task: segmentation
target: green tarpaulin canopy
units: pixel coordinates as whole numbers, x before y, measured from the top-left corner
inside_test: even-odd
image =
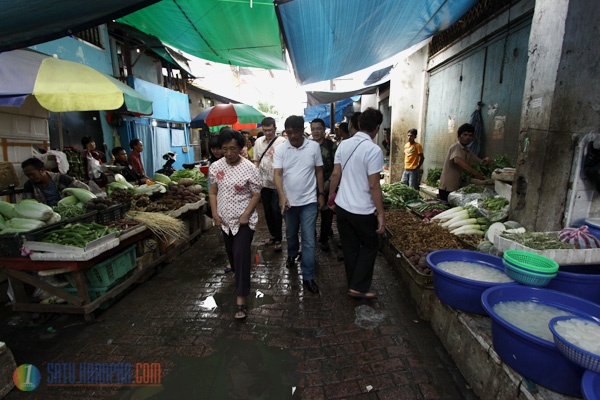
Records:
[[[270,69],[285,69],[282,44],[273,3],[269,1],[251,1],[245,2],[231,1],[198,0],[176,1],[161,1],[117,20],[118,22],[130,25],[147,34],[158,37],[164,43],[198,57],[217,62],[234,65]]]

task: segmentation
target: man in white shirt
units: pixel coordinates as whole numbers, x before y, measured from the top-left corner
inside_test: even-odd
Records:
[[[331,189],[333,193],[338,186],[337,194],[330,197],[329,204],[335,202],[338,230],[341,239],[348,285],[348,295],[355,298],[376,299],[378,294],[370,291],[375,261],[379,245],[379,235],[384,232],[385,226],[382,191],[380,185],[380,173],[383,168],[383,154],[380,147],[373,142],[383,120],[382,112],[369,108],[360,115],[358,123],[360,130],[349,139],[344,140],[336,150],[334,169],[331,179]]]
[[[286,139],[276,135],[276,125],[275,120],[271,117],[265,117],[261,124],[264,135],[257,139],[254,145],[253,156],[254,154],[254,163],[259,169],[259,175],[263,183],[263,187],[261,190],[261,199],[263,206],[268,229],[270,233],[271,237],[265,244],[274,246],[274,251],[279,252],[282,250],[282,215],[279,206],[279,199],[274,179],[273,159],[275,148],[286,141]]]
[[[285,130],[289,140],[275,149],[274,160],[274,176],[279,198],[280,209],[285,218],[288,256],[286,266],[292,269],[299,250],[298,232],[301,228],[302,244],[302,250],[301,267],[303,283],[309,291],[316,293],[320,292],[318,286],[314,279],[316,262],[315,253],[315,231],[318,209],[323,207],[325,203],[323,188],[323,162],[320,147],[316,142],[306,139],[304,135],[304,119],[300,116],[291,116],[285,120]]]

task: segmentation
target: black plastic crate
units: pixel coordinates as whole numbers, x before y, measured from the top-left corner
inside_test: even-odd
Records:
[[[22,238],[20,233],[12,233],[8,234],[0,235],[0,258],[17,258],[21,257]]]
[[[96,221],[97,223],[105,225],[111,222],[122,219],[125,215],[125,206],[121,204],[117,204],[109,207],[103,210],[98,210],[96,217]]]
[[[54,230],[62,228],[66,225],[70,224],[79,223],[89,223],[96,222],[97,211],[92,211],[87,213],[80,216],[67,219],[59,222],[55,224],[49,225],[33,230],[19,234],[26,240],[29,241],[40,241],[48,233]]]
[[[97,222],[97,215],[98,211],[94,210],[93,210],[79,216],[66,219],[59,222],[58,224],[63,225],[65,225],[71,223],[88,223]]]

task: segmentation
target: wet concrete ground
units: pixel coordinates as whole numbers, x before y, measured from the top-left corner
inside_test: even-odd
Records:
[[[219,231],[215,228],[203,234],[189,249],[147,281],[139,285],[105,311],[98,314],[95,322],[85,322],[81,316],[55,315],[46,323],[26,323],[7,306],[0,312],[0,340],[5,341],[19,364],[34,364],[41,372],[41,385],[32,392],[22,392],[15,388],[6,399],[348,399],[474,399],[472,392],[427,322],[419,320],[397,282],[396,273],[380,254],[377,259],[373,288],[381,295],[376,302],[348,298],[343,262],[337,260],[336,234],[329,254],[317,249],[319,294],[312,294],[303,288],[299,270],[288,270],[285,266],[286,252],[278,253],[259,245],[269,238],[263,222],[255,234],[253,248],[263,250],[264,265],[255,266],[252,275],[252,296],[248,299],[249,317],[242,322],[233,319],[235,301],[233,274],[223,272],[227,262]],[[130,363],[133,369],[140,363],[160,377],[160,385],[133,386],[127,385],[51,386],[49,377],[57,378],[58,368],[81,377],[81,363]],[[218,307],[213,311],[200,307],[208,296],[213,296]]]

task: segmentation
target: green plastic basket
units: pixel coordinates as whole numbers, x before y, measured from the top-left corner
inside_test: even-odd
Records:
[[[107,287],[126,275],[136,267],[136,245],[132,245],[120,253],[108,259],[85,270],[84,273],[90,287],[95,288]],[[72,273],[64,274],[70,283],[74,288],[75,283],[72,277]]]
[[[504,259],[503,258],[502,262],[505,267],[508,267],[519,272],[520,272],[533,276],[542,278],[555,277],[557,274],[557,272],[540,272],[527,269],[523,268]]]
[[[507,276],[516,281],[524,285],[536,287],[546,287],[555,276],[543,277],[532,275],[528,273],[521,270],[516,269],[507,264],[504,264],[505,268],[504,272]]]
[[[503,258],[509,262],[523,269],[535,272],[554,273],[558,271],[559,265],[553,260],[535,253],[522,250],[506,250],[504,253]]]
[[[130,271],[130,272],[113,282],[111,285],[103,287],[88,287],[88,293],[91,302],[92,302],[104,295],[110,290],[127,279],[134,273]],[[104,301],[99,307],[99,309],[104,310],[108,309],[116,300],[123,296],[125,292],[121,292],[117,297]],[[73,287],[66,287],[62,289],[71,294],[75,295],[79,294],[77,288]]]

